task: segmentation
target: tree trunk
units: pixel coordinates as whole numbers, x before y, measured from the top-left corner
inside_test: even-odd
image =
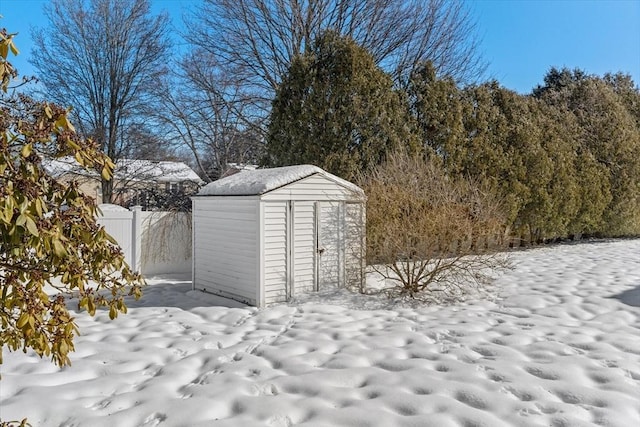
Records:
[[[113,185],[113,179],[109,180],[104,180],[106,179],[101,178],[102,190],[102,203],[112,203]]]

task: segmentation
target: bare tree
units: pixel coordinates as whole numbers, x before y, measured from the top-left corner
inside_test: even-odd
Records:
[[[167,144],[166,138],[158,132],[156,124],[153,120],[148,120],[144,123],[137,123],[127,127],[124,139],[129,142],[136,142],[127,144],[123,147],[122,156],[128,159],[152,160],[159,161],[163,160],[174,161],[184,161],[185,159],[177,152],[176,147],[172,144]]]
[[[464,3],[458,0],[207,0],[190,16],[188,41],[201,49],[201,55],[211,54],[217,61],[218,66],[235,77],[263,108],[268,108],[267,102],[273,98],[273,93],[286,73],[293,57],[303,52],[323,30],[333,30],[342,35],[348,35],[372,54],[377,64],[393,75],[397,84],[405,84],[412,70],[420,63],[430,59],[439,74],[447,74],[461,81],[470,81],[484,72],[484,65],[477,52],[478,41],[475,36],[475,25]]]
[[[151,110],[147,113],[161,126],[166,137],[176,144],[187,148],[192,152],[199,173],[207,182],[216,179],[226,171],[230,163],[256,163],[261,156],[263,144],[260,129],[265,118],[255,114],[248,97],[235,77],[227,74],[217,66],[210,56],[201,56],[195,53],[185,57],[177,75],[165,76],[156,87],[156,94],[164,108]]]
[[[167,15],[151,16],[149,0],[52,0],[44,9],[49,21],[48,27],[37,30],[33,33],[35,47],[32,52],[32,63],[38,70],[47,97],[63,105],[71,105],[74,109],[75,120],[81,133],[96,140],[102,150],[116,162],[131,142],[127,137],[127,128],[140,120],[139,112],[142,106],[150,101],[149,93],[155,82],[164,71],[169,47]],[[112,193],[111,181],[102,181],[103,201],[110,201]]]

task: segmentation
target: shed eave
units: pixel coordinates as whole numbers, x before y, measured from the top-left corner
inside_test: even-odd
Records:
[[[359,201],[366,201],[366,196],[363,190],[354,184],[346,185],[335,178],[331,174],[319,172],[314,172],[297,179],[285,183],[277,187],[271,188],[260,192],[247,194],[207,194],[203,195],[197,194],[190,197],[194,199],[217,197],[223,198],[238,197],[253,197],[260,198],[272,192],[279,190],[295,183],[316,175],[321,176],[339,186],[351,192],[357,197],[353,198]]]
[[[295,165],[269,169],[260,169],[252,171],[243,171],[208,184],[202,188],[196,196],[200,197],[217,196],[223,197],[234,196],[264,196],[274,191],[281,190],[289,185],[295,184],[302,180],[315,176],[321,176],[326,180],[358,196],[364,196],[364,191],[356,185],[313,165]]]
[[[236,194],[214,195],[202,195],[196,194],[189,197],[193,200],[197,199],[220,198],[227,198],[225,199],[234,198],[256,198],[256,199],[260,197],[260,194],[245,194],[247,195],[240,194]]]

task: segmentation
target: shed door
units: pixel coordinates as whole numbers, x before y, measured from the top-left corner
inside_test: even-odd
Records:
[[[293,286],[291,286],[293,295],[307,293],[316,289],[316,255],[315,214],[314,201],[293,201],[292,204],[292,252],[291,259],[293,266],[293,273],[291,279]]]
[[[290,284],[290,252],[289,232],[290,220],[290,203],[283,201],[281,202],[269,202],[264,204],[264,303],[267,304],[286,301],[290,295],[289,282]]]
[[[364,203],[351,203],[347,202],[345,206],[345,222],[344,241],[345,249],[344,253],[345,275],[345,284],[350,287],[358,289],[362,289],[365,268],[366,264],[365,255],[365,208]]]
[[[317,232],[317,243],[318,289],[324,289],[340,286],[343,282],[344,269],[343,238],[343,204],[340,202],[319,202],[316,204]]]

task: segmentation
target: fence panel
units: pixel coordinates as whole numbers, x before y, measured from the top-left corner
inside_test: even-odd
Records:
[[[126,262],[131,266],[134,266],[133,251],[133,220],[134,212],[116,205],[102,204],[99,207],[103,214],[98,216],[97,221],[100,225],[104,226],[107,232],[118,242],[124,253]]]
[[[141,238],[141,264],[142,270],[145,274],[180,273],[192,272],[192,245],[191,214],[182,212],[141,212],[142,233]]]
[[[167,212],[143,212],[139,206],[134,207],[130,210],[114,205],[102,204],[100,208],[102,213],[97,220],[118,243],[124,252],[127,263],[135,270],[147,275],[170,273],[189,273],[192,267],[191,258],[192,253],[191,244],[191,217],[189,213]]]

